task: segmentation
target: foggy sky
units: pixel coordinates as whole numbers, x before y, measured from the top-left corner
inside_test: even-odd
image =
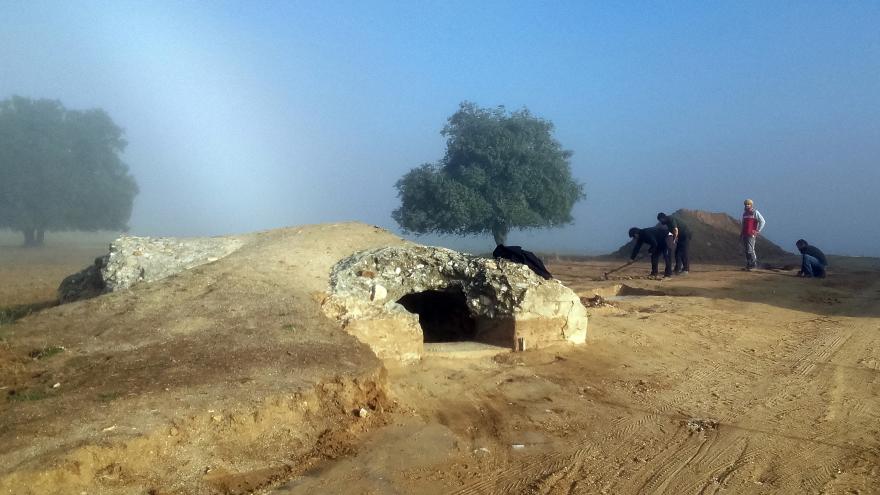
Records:
[[[132,233],[147,235],[222,235],[307,223],[358,220],[399,231],[389,214],[399,204],[393,184],[410,168],[442,158],[445,143],[438,131],[463,99],[485,106],[525,107],[556,125],[556,139],[573,152],[573,175],[586,184],[587,199],[574,207],[575,224],[563,229],[511,234],[509,242],[535,249],[583,253],[608,252],[626,241],[628,227],[653,225],[656,213],[682,207],[740,214],[743,198],[753,198],[767,221],[766,236],[789,251],[801,236],[831,253],[880,256],[880,222],[876,208],[880,175],[880,2],[783,2],[597,3],[569,2],[19,2],[0,0],[0,100],[13,95],[59,99],[70,109],[104,108],[125,131],[129,145],[124,157],[141,188],[131,221]],[[467,249],[491,250],[491,238],[429,237],[419,241]]]

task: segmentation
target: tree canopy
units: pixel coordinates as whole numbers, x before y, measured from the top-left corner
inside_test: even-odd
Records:
[[[42,245],[45,231],[77,230],[92,231],[100,229],[126,230],[138,186],[120,156],[126,145],[123,132],[102,109],[79,111],[66,109],[59,101],[43,99],[35,100],[14,96],[0,102],[0,228],[10,228],[24,233],[25,245]]]
[[[395,185],[402,204],[391,215],[404,231],[418,234],[441,233],[462,235],[492,233],[497,244],[503,244],[510,229],[550,228],[572,223],[571,210],[574,204],[584,197],[583,185],[572,178],[569,160],[573,152],[564,149],[552,135],[554,124],[533,115],[526,109],[508,113],[504,107],[486,109],[464,101],[457,112],[450,117],[441,134],[448,140],[445,156],[437,163],[423,164],[404,175]]]

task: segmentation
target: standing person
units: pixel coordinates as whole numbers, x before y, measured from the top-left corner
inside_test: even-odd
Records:
[[[799,239],[796,243],[796,247],[802,255],[802,266],[798,276],[803,277],[811,277],[824,278],[826,275],[826,270],[828,265],[827,260],[823,252],[818,248],[809,244],[803,239]]]
[[[666,238],[668,235],[668,230],[663,227],[655,227],[640,229],[633,226],[628,233],[630,238],[634,238],[636,242],[630,258],[631,261],[634,261],[640,250],[643,244],[648,244],[651,257],[651,271],[650,276],[658,276],[658,266],[659,256],[663,255],[665,263],[665,269],[664,276],[668,277],[672,275],[671,268],[669,251],[666,244]]]
[[[689,272],[689,245],[691,238],[691,232],[686,223],[674,216],[669,216],[662,212],[657,215],[658,221],[669,229],[670,234],[666,239],[672,238],[672,245],[674,252],[675,265],[674,270],[675,274],[687,275]]]
[[[746,265],[744,270],[749,271],[757,268],[757,257],[755,247],[757,237],[764,227],[766,222],[761,214],[754,206],[754,202],[750,199],[744,200],[744,209],[742,217],[742,224],[741,237],[746,258]]]

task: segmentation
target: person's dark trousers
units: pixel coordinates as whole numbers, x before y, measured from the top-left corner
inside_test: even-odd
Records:
[[[690,236],[684,236],[680,235],[675,249],[675,266],[674,271],[677,273],[681,271],[689,271],[689,259],[688,252],[690,240]]]
[[[807,254],[802,254],[802,272],[808,277],[816,277],[821,278],[825,277],[826,273],[824,265],[815,257]]]
[[[673,236],[671,234],[666,236],[665,241],[665,250],[663,254],[665,262],[665,269],[664,273],[666,277],[672,275],[671,267],[670,269],[673,254],[677,252],[676,242]]]
[[[658,275],[658,265],[660,254],[660,250],[659,245],[655,252],[651,253],[651,275]]]
[[[665,264],[665,275],[671,275],[671,259],[669,250],[662,246],[657,246],[654,252],[651,253],[651,275],[658,275],[658,269],[659,259],[662,253]]]
[[[672,276],[672,259],[671,252],[668,248],[663,251],[663,255],[665,264],[664,276]]]

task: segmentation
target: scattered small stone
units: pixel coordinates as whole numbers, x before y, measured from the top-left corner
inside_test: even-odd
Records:
[[[219,422],[222,420],[222,416],[220,415],[212,415],[211,418],[214,422]]]
[[[177,436],[179,434],[179,430],[175,427],[171,427],[169,430],[169,435],[173,437],[173,436]]]
[[[602,307],[613,307],[613,305],[600,295],[596,295],[590,298],[584,297],[580,298],[581,302],[584,306],[589,308]]]
[[[362,418],[366,418],[369,414],[369,411],[365,408],[360,408],[357,413],[358,417]]]
[[[60,387],[61,386],[60,382],[55,383],[52,387],[54,389],[56,389]]]
[[[524,449],[525,447],[525,445],[523,444],[513,444],[512,443],[511,448],[516,449]]]
[[[693,432],[701,432],[709,430],[716,430],[719,425],[718,421],[712,419],[702,418],[691,418],[686,421],[685,424],[688,429]]]

